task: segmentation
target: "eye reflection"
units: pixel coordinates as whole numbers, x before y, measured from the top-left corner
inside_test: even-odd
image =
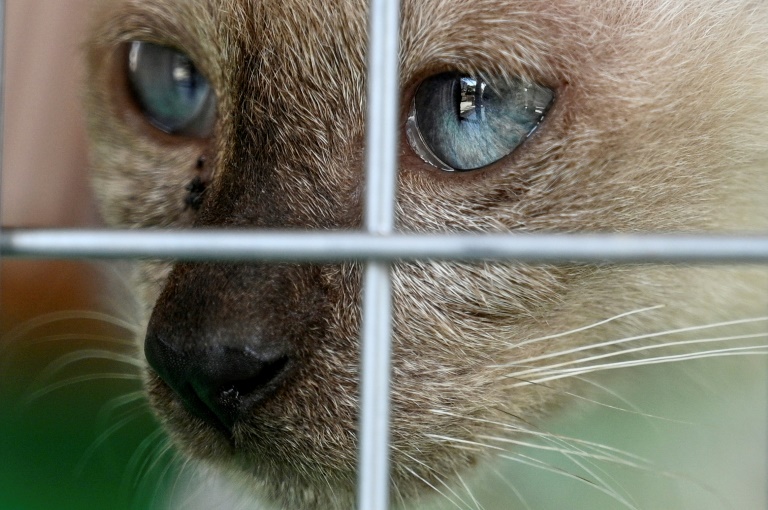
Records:
[[[481,79],[467,76],[462,76],[460,80],[459,116],[462,121],[469,121],[474,120],[481,121],[485,120],[484,114],[483,95],[486,89],[487,83]]]

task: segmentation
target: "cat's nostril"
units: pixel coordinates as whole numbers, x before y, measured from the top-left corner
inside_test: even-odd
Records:
[[[159,336],[148,332],[145,342],[145,355],[150,365],[158,374],[179,396],[188,410],[224,433],[231,434],[234,425],[268,397],[284,383],[291,366],[291,358],[283,352],[274,348],[258,350],[251,346],[243,348],[217,345],[197,350],[175,348]]]
[[[215,354],[208,354],[200,363],[194,364],[190,378],[191,386],[199,398],[229,431],[241,417],[260,403],[277,389],[283,380],[290,360],[287,356],[272,357],[264,353],[258,355],[248,350],[237,350],[229,348],[219,348],[214,350]]]

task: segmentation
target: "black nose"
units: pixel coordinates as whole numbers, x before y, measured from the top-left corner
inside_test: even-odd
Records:
[[[295,267],[200,263],[178,263],[171,272],[152,312],[145,339],[145,355],[150,365],[190,411],[230,437],[236,424],[250,418],[255,419],[256,414],[276,392],[289,384],[298,367],[297,342],[318,326],[304,318],[307,310],[315,310],[315,306],[295,290],[298,286]]]
[[[235,423],[273,393],[284,380],[290,369],[290,356],[273,346],[260,349],[257,341],[245,347],[234,347],[223,345],[215,345],[181,350],[150,329],[145,340],[145,355],[150,365],[181,399],[189,411],[229,435]]]

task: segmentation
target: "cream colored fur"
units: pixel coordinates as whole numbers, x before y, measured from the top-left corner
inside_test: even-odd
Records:
[[[536,134],[512,155],[486,169],[467,174],[446,174],[424,164],[401,138],[397,228],[406,232],[464,231],[497,232],[764,232],[768,226],[768,4],[760,0],[406,0],[402,6],[401,79],[403,121],[416,86],[426,77],[449,70],[529,79],[556,89],[556,102]],[[108,223],[126,227],[182,227],[205,226],[322,229],[360,229],[365,97],[366,8],[363,1],[229,0],[97,0],[87,50],[87,104],[95,187]],[[510,446],[504,439],[526,437],[514,427],[536,431],[549,411],[590,393],[574,377],[538,383],[531,369],[552,363],[546,353],[670,329],[766,315],[768,278],[756,268],[562,267],[424,262],[396,265],[392,440],[393,501],[412,500],[446,482],[452,485],[479,460]],[[280,401],[237,430],[238,452],[233,455],[214,431],[191,418],[151,370],[146,378],[150,400],[181,450],[204,462],[235,473],[253,492],[288,508],[351,508],[355,480],[360,265],[321,266],[317,275],[331,291],[323,334],[305,356],[308,369]],[[210,80],[220,101],[215,136],[209,140],[176,139],[150,126],[128,97],[123,78],[124,44],[137,39],[183,49]],[[172,267],[146,262],[138,268],[135,284],[145,315],[136,319],[144,325]],[[199,216],[182,205],[199,155],[206,155],[212,183]],[[559,334],[646,307],[661,307],[568,335]],[[279,213],[252,212],[248,203],[272,201]],[[606,352],[607,347],[555,359],[556,363]],[[264,428],[277,431],[265,441]]]

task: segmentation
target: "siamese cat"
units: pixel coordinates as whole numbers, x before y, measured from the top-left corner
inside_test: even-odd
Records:
[[[755,0],[403,0],[400,42],[400,134],[396,230],[406,233],[462,232],[525,233],[756,233],[768,229],[768,2]],[[628,384],[640,394],[677,391],[677,385],[722,385],[724,380],[684,359],[747,356],[738,373],[757,389],[764,373],[768,279],[764,268],[574,265],[424,261],[394,264],[391,456],[391,501],[398,508],[434,503],[449,508],[491,508],[481,500],[482,470],[506,460],[530,471],[549,471],[609,496],[607,508],[642,508],[643,489],[633,495],[611,471],[620,468],[677,480],[639,455],[593,439],[569,437],[551,423],[560,416],[594,405],[643,424],[676,420],[652,414],[622,395]],[[365,0],[97,0],[87,44],[86,103],[94,184],[105,220],[114,227],[339,231],[362,229],[367,27]],[[141,311],[135,321],[147,332],[136,340],[148,399],[176,447],[206,472],[232,480],[250,504],[282,509],[347,509],[355,502],[362,261],[335,264],[148,262],[137,263],[131,283]],[[498,508],[545,507],[525,497],[525,475],[503,474],[495,479],[518,495],[496,503]],[[660,390],[655,376],[634,380],[633,365],[657,366],[668,378]],[[569,468],[533,455],[549,451],[572,462]]]

